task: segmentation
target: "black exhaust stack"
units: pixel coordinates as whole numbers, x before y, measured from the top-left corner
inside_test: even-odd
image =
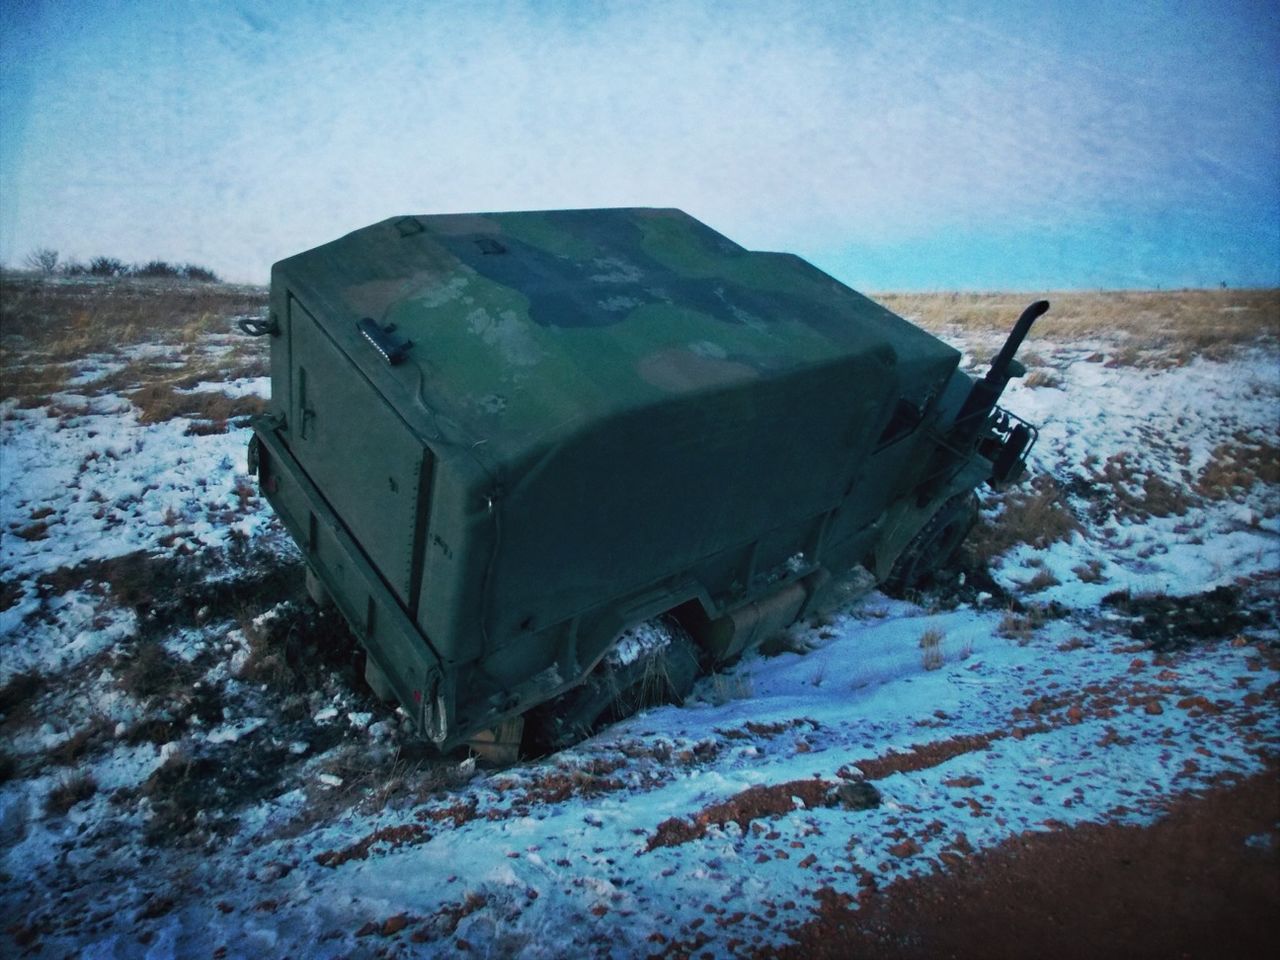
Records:
[[[950,442],[960,449],[967,449],[980,432],[1010,380],[1024,372],[1024,368],[1015,360],[1016,353],[1036,320],[1049,310],[1050,304],[1046,299],[1031,304],[1024,310],[984,378],[976,382],[956,419]]]

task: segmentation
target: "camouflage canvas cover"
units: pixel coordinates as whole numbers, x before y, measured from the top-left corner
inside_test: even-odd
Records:
[[[268,495],[405,703],[422,705],[424,679],[399,684],[401,669],[375,636],[387,604],[420,635],[418,673],[432,673],[445,686],[453,730],[571,686],[595,665],[619,630],[652,613],[691,603],[707,622],[816,574],[862,561],[891,518],[890,506],[925,468],[922,427],[946,412],[938,402],[957,378],[958,352],[792,254],[749,252],[680,210],[612,209],[395,217],[280,262],[273,269],[272,415],[258,427],[267,454],[302,479]],[[328,522],[361,553],[325,545]]]

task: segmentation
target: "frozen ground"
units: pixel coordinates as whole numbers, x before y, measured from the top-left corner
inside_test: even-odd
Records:
[[[1126,365],[1117,343],[1036,340],[1035,378],[1011,388],[1005,405],[1042,427],[1030,484],[988,501],[960,577],[909,603],[872,594],[701,683],[689,703],[644,712],[555,757],[491,771],[469,759],[425,757],[395,714],[365,694],[343,629],[302,601],[299,558],[245,475],[246,426],[233,417],[224,432],[185,415],[154,422],[110,380],[139,355],[125,351],[78,360],[63,387],[38,402],[0,404],[0,678],[5,780],[0,786],[0,921],[5,953],[95,957],[458,956],[600,957],[749,955],[783,943],[830,891],[856,897],[904,875],[937,871],[1025,831],[1064,830],[1083,822],[1149,822],[1175,798],[1261,770],[1278,752],[1276,583],[1280,570],[1280,490],[1275,481],[1280,352],[1273,343],[1172,367]],[[263,378],[192,386],[240,397],[267,390]],[[946,335],[977,360],[990,356],[990,340],[953,329]],[[232,342],[216,335],[192,347],[216,355]]]

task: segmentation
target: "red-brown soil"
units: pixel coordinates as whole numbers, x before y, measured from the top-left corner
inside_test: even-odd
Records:
[[[1280,956],[1280,770],[1274,767],[1264,773],[1175,801],[1161,820],[1148,827],[1088,824],[1074,829],[1018,836],[991,850],[954,862],[946,872],[894,882],[882,891],[864,891],[860,905],[846,895],[820,889],[815,919],[790,932],[795,943],[761,952],[758,956],[803,960],[814,958],[1136,958],[1235,958]]]

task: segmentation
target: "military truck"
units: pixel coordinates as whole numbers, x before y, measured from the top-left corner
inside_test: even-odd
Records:
[[[899,591],[917,585],[948,557],[975,520],[975,486],[1008,482],[1021,473],[1035,430],[995,404],[1009,379],[1022,373],[1013,353],[1047,302],[1029,306],[985,378],[975,381],[959,369],[959,352],[794,255],[748,251],[678,209],[605,209],[394,217],[273,265],[269,315],[248,331],[270,337],[271,402],[255,423],[249,461],[264,494],[304,553],[312,596],[336,604],[366,652],[366,677],[379,696],[399,702],[429,740],[444,750],[469,742],[511,756],[522,730],[554,748],[657,696],[680,700],[700,671],[730,660],[830,601],[850,570]]]

